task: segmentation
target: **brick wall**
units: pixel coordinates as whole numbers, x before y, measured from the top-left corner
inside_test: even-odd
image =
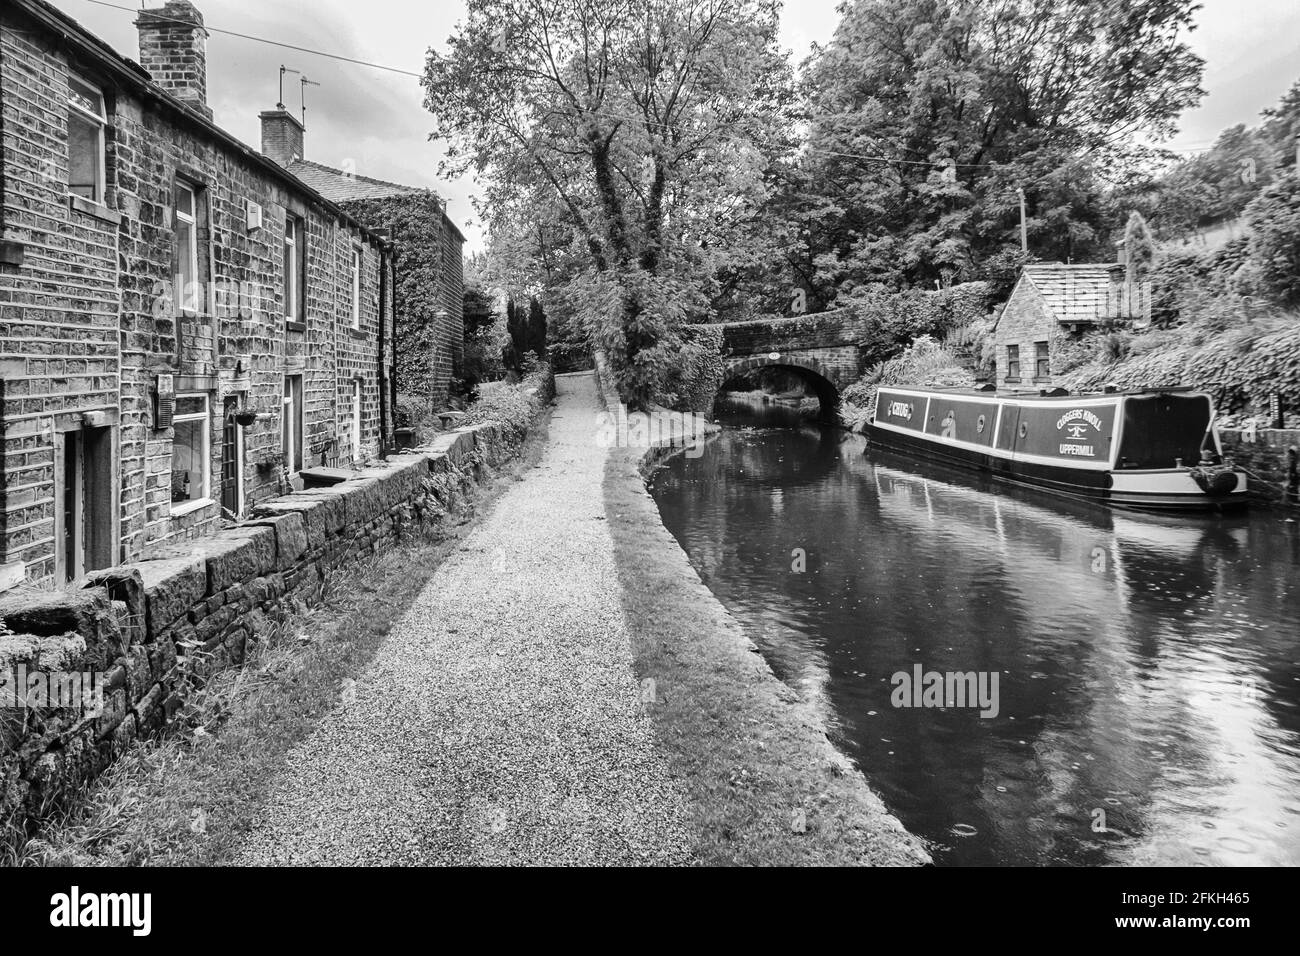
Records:
[[[139,31],[140,63],[150,74],[154,82],[210,118],[212,113],[206,102],[206,32],[201,14],[186,0],[170,0],[162,8],[142,10],[136,22]]]
[[[1057,325],[1041,295],[1031,283],[1022,279],[1016,286],[1003,311],[995,329],[996,361],[996,383],[999,387],[1006,386],[1027,388],[1035,385],[1036,347],[1039,342],[1051,343],[1057,333]],[[1019,382],[1007,382],[1008,366],[1008,348],[1011,344],[1019,346],[1020,373]]]
[[[243,487],[247,507],[290,489],[274,458],[280,454],[284,376],[302,374],[305,394],[304,437],[306,462],[373,456],[380,450],[379,317],[393,313],[379,302],[383,256],[380,247],[301,189],[296,189],[185,114],[146,97],[108,72],[80,74],[105,88],[109,118],[105,205],[68,198],[67,98],[70,74],[67,48],[7,7],[0,18],[0,86],[4,99],[4,239],[23,243],[26,259],[20,267],[0,266],[0,371],[5,377],[3,420],[6,532],[0,564],[21,562],[30,581],[47,582],[56,578],[60,436],[82,427],[88,412],[113,431],[121,465],[114,463],[113,561],[138,559],[174,541],[213,532],[221,517],[223,401],[233,395],[256,407],[260,418],[243,431]],[[179,516],[172,514],[171,465],[174,428],[154,428],[153,395],[158,373],[174,374],[177,390],[205,394],[209,402],[210,503]],[[199,316],[176,323],[173,296],[173,186],[178,176],[198,187],[200,275],[207,293]],[[307,238],[306,321],[300,329],[285,324],[283,250],[286,216],[289,210],[305,218]],[[352,330],[351,254],[355,247],[364,255],[360,330]],[[362,435],[352,436],[353,381],[362,385]],[[251,199],[264,210],[261,229],[247,229],[247,204]]]

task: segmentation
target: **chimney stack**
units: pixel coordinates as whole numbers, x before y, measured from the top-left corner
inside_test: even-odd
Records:
[[[300,120],[284,109],[283,105],[279,104],[276,109],[265,111],[259,114],[261,122],[261,150],[264,155],[278,164],[287,167],[294,161],[302,159],[304,154],[304,127]]]
[[[142,9],[135,23],[138,29],[141,65],[150,73],[154,83],[211,119],[212,113],[206,98],[206,31],[201,13],[187,0],[169,0],[162,8]]]

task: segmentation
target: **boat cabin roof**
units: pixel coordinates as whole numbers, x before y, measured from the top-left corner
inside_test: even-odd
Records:
[[[1196,392],[1191,386],[1174,386],[1124,390],[1090,391],[1071,392],[1063,388],[1051,389],[984,389],[965,387],[937,388],[933,387],[900,385],[880,385],[880,390],[896,390],[968,397],[1013,399],[1026,402],[1052,402],[1071,401],[1083,398],[1089,399],[1174,393],[1188,394]]]

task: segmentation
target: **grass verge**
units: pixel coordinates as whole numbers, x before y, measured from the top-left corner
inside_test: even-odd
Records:
[[[1,864],[42,866],[221,865],[233,855],[257,821],[270,786],[291,750],[325,719],[377,651],[394,622],[402,616],[445,557],[455,549],[509,480],[518,480],[539,460],[547,432],[544,417],[529,435],[519,456],[480,491],[473,510],[440,541],[415,543],[393,550],[332,580],[324,602],[316,608],[287,618],[252,649],[244,666],[216,674],[202,692],[194,731],[136,743],[26,844],[12,849]]]
[[[706,865],[915,865],[930,862],[925,846],[892,816],[852,763],[832,745],[815,713],[791,689],[778,680],[741,627],[701,581],[679,545],[665,527],[641,477],[638,451],[614,450],[607,465],[603,489],[623,595],[623,613],[631,635],[638,679],[655,681],[656,699],[649,709],[663,749],[692,806],[699,862]]]

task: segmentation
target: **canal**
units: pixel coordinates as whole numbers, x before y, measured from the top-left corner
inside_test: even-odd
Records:
[[[1109,511],[988,484],[975,475],[928,467],[868,448],[859,436],[802,423],[793,407],[747,402],[718,403],[724,428],[699,457],[676,456],[655,474],[650,487],[664,520],[712,591],[747,628],[778,675],[822,714],[833,738],[907,827],[930,842],[938,864],[1300,865],[1300,524],[1265,509],[1234,517],[1159,517]],[[900,675],[925,677],[929,672],[975,674],[997,709],[909,692]]]

